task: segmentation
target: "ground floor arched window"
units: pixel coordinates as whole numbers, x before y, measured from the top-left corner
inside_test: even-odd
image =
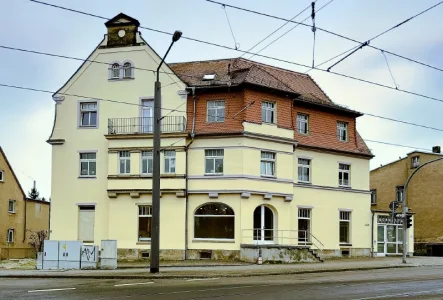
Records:
[[[234,239],[235,216],[232,208],[223,203],[206,203],[195,210],[194,219],[194,238],[199,239]]]

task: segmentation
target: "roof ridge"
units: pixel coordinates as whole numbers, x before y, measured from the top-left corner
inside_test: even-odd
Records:
[[[178,62],[166,63],[169,65],[185,64],[188,63],[198,63],[211,62],[222,61],[233,60],[237,58],[223,58],[221,59],[216,59],[204,60],[186,61]]]
[[[260,65],[274,69],[281,71],[286,71],[284,72],[292,73],[306,77],[311,77],[307,74],[306,74],[296,71],[275,66],[251,60],[243,58],[240,58],[240,59],[251,63]]]

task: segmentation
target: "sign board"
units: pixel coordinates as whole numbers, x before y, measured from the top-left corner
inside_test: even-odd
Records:
[[[186,90],[178,90],[177,93],[182,99],[186,99],[188,94]]]
[[[379,215],[377,220],[378,222],[378,224],[403,224],[403,218],[401,217],[398,217],[398,214],[394,216],[394,218],[393,219],[391,214],[391,216],[383,216]],[[401,216],[401,214],[399,215]]]

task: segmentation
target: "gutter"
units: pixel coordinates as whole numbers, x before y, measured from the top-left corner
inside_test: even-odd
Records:
[[[193,100],[193,112],[192,129],[190,134],[191,138],[191,142],[185,147],[186,162],[185,171],[185,191],[186,195],[185,206],[185,260],[189,259],[188,258],[188,239],[189,232],[188,219],[189,205],[188,182],[188,164],[189,166],[188,159],[188,150],[194,141],[195,133],[195,128],[196,106],[196,102],[195,87],[191,88]]]
[[[24,221],[24,230],[23,243],[25,243],[26,239],[27,223],[27,200],[25,196],[24,200],[25,204]]]
[[[374,245],[373,241],[374,237],[374,222],[375,212],[371,210],[372,215],[371,230],[370,244],[371,246],[371,256],[374,257]]]

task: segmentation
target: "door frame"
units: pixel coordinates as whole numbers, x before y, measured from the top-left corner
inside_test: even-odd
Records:
[[[259,244],[275,244],[276,236],[275,232],[276,230],[276,220],[275,216],[276,216],[273,210],[273,209],[266,205],[263,204],[258,206],[254,209],[254,213],[256,209],[260,207],[260,228],[254,228],[253,237],[255,242]],[[272,215],[272,240],[265,240],[265,231],[266,230],[263,230],[268,228],[264,228],[265,220],[265,208],[269,209],[271,211]],[[257,229],[261,229],[257,232],[260,234],[256,236],[261,238],[259,239],[255,239],[255,230]]]
[[[140,128],[140,132],[145,133],[153,133],[154,121],[154,97],[140,97],[140,115],[139,113],[140,119],[140,125],[139,123]],[[147,107],[149,107],[152,111],[152,120],[150,123],[152,124],[145,124],[144,119],[144,111],[145,111]],[[152,106],[148,106],[144,106],[144,102],[146,102],[147,101],[152,101]],[[144,129],[148,127],[149,127],[152,129],[151,131],[147,130]]]

